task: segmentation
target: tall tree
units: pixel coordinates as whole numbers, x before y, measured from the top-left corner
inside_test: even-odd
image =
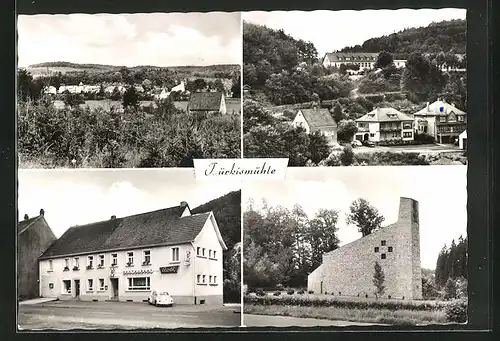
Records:
[[[338,216],[339,214],[337,210],[320,209],[316,214],[314,219],[311,220],[309,226],[309,241],[312,251],[311,268],[317,268],[322,262],[322,258],[323,254],[334,250],[338,248],[339,240],[337,236],[338,227],[337,229]]]
[[[129,86],[124,93],[122,103],[124,108],[133,107],[137,107],[139,103],[139,99],[138,95],[134,86]]]
[[[362,198],[359,198],[351,203],[350,208],[350,212],[347,216],[346,220],[347,224],[355,224],[358,228],[358,232],[362,233],[363,238],[364,237],[370,234],[374,231],[381,227],[381,223],[386,219],[381,215],[379,214],[378,210],[374,207],[366,200]]]
[[[378,262],[379,261],[376,261],[374,267],[373,280],[372,280],[375,287],[375,293],[377,297],[383,295],[385,291],[385,275],[382,268]]]
[[[382,51],[378,54],[377,59],[374,65],[375,69],[382,68],[382,69],[387,67],[393,65],[394,61],[393,55],[389,52],[384,50],[385,51]]]

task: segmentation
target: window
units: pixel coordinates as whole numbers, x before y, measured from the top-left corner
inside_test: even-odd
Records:
[[[197,277],[197,283],[201,283],[201,275],[198,274]]]
[[[384,253],[382,254],[381,255],[381,259],[386,259],[386,254]]]
[[[200,256],[201,254],[201,248],[199,247],[197,247],[197,256]]]
[[[441,116],[440,118],[440,122],[446,122],[446,117],[445,116]]]
[[[213,276],[213,284],[216,284],[217,282],[217,276]]]
[[[212,250],[209,250],[209,258],[212,258]]]
[[[129,266],[133,265],[134,261],[134,253],[132,252],[127,252],[127,265]]]
[[[100,291],[104,291],[105,289],[105,285],[104,278],[100,278],[99,281],[99,289]]]
[[[203,248],[202,251],[202,256],[205,257],[205,248]]]
[[[77,257],[74,258],[74,263],[75,263],[74,267],[79,268],[79,258]]]
[[[370,137],[374,137],[376,135],[374,133],[370,133]]]
[[[403,129],[412,129],[412,124],[410,123],[403,123]]]
[[[174,247],[173,249],[172,247],[172,262],[179,262],[179,249],[178,247]]]
[[[64,271],[68,271],[69,269],[69,258],[66,258],[64,261],[65,266],[64,267]]]
[[[92,291],[94,290],[93,285],[93,279],[88,279],[88,291]]]
[[[49,270],[47,271],[53,271],[53,261],[51,260],[49,260]]]
[[[202,283],[205,284],[206,282],[206,275],[203,275],[202,278]]]
[[[49,289],[53,289],[54,287],[54,283],[49,283]]]
[[[87,267],[88,269],[92,269],[93,267],[93,263],[94,257],[92,256],[88,256],[88,262]]]
[[[212,275],[209,275],[209,282],[211,285],[212,281]]]
[[[118,264],[117,261],[117,254],[115,253],[116,254],[111,254],[112,264],[110,265],[116,266]]]
[[[149,265],[151,260],[150,250],[147,250],[143,251],[143,265]]]
[[[99,263],[98,267],[104,267],[104,255],[102,254],[100,255],[99,256]]]
[[[386,246],[386,240],[382,240],[381,242],[381,246]]]
[[[128,290],[134,290],[139,291],[137,290],[147,291],[151,290],[150,285],[150,277],[135,277],[131,278],[128,278]]]
[[[388,248],[388,252],[393,252],[393,247],[389,246]]]
[[[404,132],[403,135],[403,137],[407,138],[411,138],[412,137],[412,133],[410,132]]]
[[[213,254],[213,259],[216,259],[216,252],[214,249]]]
[[[374,252],[377,252],[375,253],[379,252],[379,247],[375,247],[374,250]]]
[[[71,292],[71,280],[63,280],[63,293],[68,294],[72,293]]]
[[[459,122],[463,122],[464,121],[464,117],[462,116],[458,116],[458,120]]]

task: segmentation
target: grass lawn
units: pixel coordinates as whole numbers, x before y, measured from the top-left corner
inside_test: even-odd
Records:
[[[339,320],[361,322],[378,323],[398,325],[442,324],[447,322],[445,314],[443,310],[427,311],[394,310],[378,309],[353,309],[333,307],[315,307],[293,306],[270,305],[266,306],[250,304],[244,304],[244,313],[250,314],[286,316],[305,318],[312,318],[334,320]]]

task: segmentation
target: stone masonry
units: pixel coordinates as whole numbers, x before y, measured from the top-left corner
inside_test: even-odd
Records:
[[[380,264],[385,276],[385,290],[383,297],[411,299],[422,299],[419,226],[419,211],[418,202],[412,199],[401,197],[400,201],[398,222],[381,228],[371,234],[323,255],[323,263],[308,276],[308,290],[312,290],[316,293],[325,293],[343,296],[375,297],[375,287],[373,283],[374,265],[377,260]]]

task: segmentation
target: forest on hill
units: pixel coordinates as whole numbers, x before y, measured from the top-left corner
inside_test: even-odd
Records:
[[[448,21],[435,22],[425,27],[410,28],[388,35],[380,37],[368,39],[363,44],[341,49],[340,52],[365,52],[378,53],[384,50],[395,54],[395,59],[407,59],[411,54],[415,52],[423,54],[427,53],[431,54],[443,52],[445,53],[466,54],[466,33],[467,25],[466,20],[457,19]]]
[[[198,206],[190,211],[194,214],[211,211],[213,212],[223,239],[229,250],[223,251],[223,262],[224,294],[224,302],[240,302],[241,274],[241,244],[239,244],[241,241],[241,190],[237,190]]]

